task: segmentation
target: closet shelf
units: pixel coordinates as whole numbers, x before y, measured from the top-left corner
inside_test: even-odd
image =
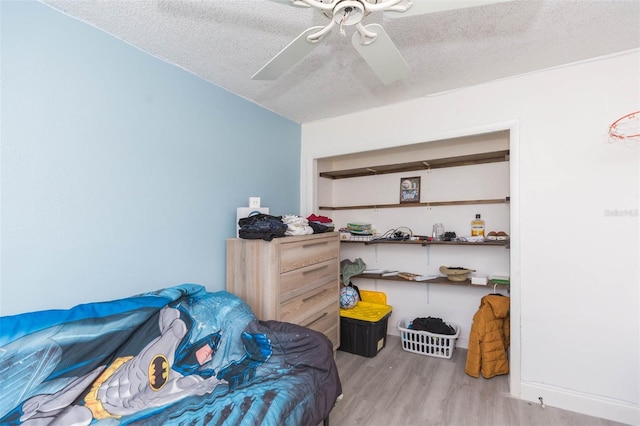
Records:
[[[503,246],[510,249],[510,240],[476,242],[456,241],[435,241],[413,240],[387,240],[381,239],[379,240],[366,241],[350,240],[341,240],[341,243],[357,243],[366,245],[385,244],[402,244],[426,246],[439,245],[445,246],[449,245],[462,246]]]
[[[423,246],[440,245],[451,245],[474,246],[503,246],[510,249],[510,240],[502,240],[500,241],[490,241],[476,242],[454,241],[431,241],[423,242]]]
[[[318,176],[330,179],[339,179],[395,173],[403,172],[427,170],[441,168],[454,167],[498,162],[509,161],[509,150],[503,150],[499,151],[489,152],[484,153],[434,159],[430,159],[419,161],[382,165],[333,171],[320,172]]]
[[[495,285],[503,287],[509,287],[509,284],[498,283],[491,281],[490,279],[486,285],[472,285],[470,279],[460,282],[454,282],[445,277],[441,277],[430,280],[420,281],[409,280],[396,276],[384,277],[378,274],[361,274],[350,277],[352,278],[371,279],[375,280],[398,281],[420,284],[435,284],[468,287],[476,287],[480,288],[485,287],[489,287],[493,288]]]
[[[367,209],[397,208],[418,207],[434,207],[441,206],[464,205],[495,204],[502,204],[510,202],[510,197],[505,198],[473,200],[451,201],[439,201],[429,202],[394,204],[384,204],[362,205],[340,206],[319,206],[318,209],[323,210],[344,210]]]

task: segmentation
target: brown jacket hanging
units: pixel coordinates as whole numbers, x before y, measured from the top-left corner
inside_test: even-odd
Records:
[[[510,298],[497,294],[491,294],[483,297],[478,311],[474,315],[470,333],[465,372],[472,377],[479,377],[480,372],[484,378],[490,378],[495,376],[509,373],[509,363],[507,355],[507,350],[509,346],[510,332],[510,323],[509,316]]]

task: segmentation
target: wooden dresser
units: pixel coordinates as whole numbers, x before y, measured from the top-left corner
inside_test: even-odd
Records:
[[[338,232],[320,234],[276,238],[269,242],[261,240],[253,240],[234,238],[227,240],[227,248],[226,287],[228,291],[238,296],[248,303],[259,320],[275,320],[298,324],[323,333],[332,341],[335,351],[340,344],[339,315],[340,264]]]

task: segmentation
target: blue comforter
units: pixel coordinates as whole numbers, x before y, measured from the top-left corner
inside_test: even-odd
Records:
[[[80,305],[69,310],[50,310],[0,318],[0,424],[70,424],[86,425],[94,423],[109,425],[121,424],[258,425],[316,425],[327,417],[342,389],[334,361],[331,343],[321,334],[299,326],[273,321],[259,322],[244,301],[227,292],[208,293],[202,286],[186,284],[117,301]]]

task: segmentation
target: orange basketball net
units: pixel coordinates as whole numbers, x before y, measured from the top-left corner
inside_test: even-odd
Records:
[[[635,111],[620,118],[612,123],[609,128],[609,137],[620,140],[636,138],[640,138],[640,111]]]

